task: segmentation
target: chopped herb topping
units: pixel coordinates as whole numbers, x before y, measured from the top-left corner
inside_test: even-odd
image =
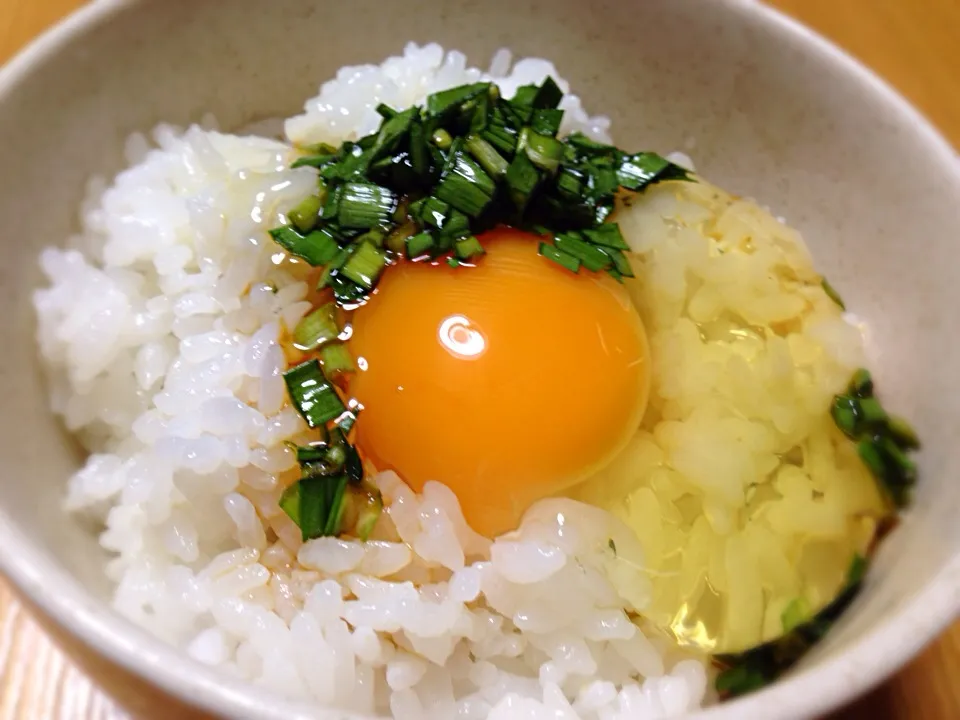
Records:
[[[616,192],[638,192],[655,182],[692,179],[688,172],[653,152],[630,154],[577,133],[558,138],[564,112],[557,108],[564,94],[551,77],[539,85],[521,86],[511,100],[504,99],[495,84],[479,82],[431,94],[423,106],[399,111],[382,104],[376,110],[383,119],[377,132],[335,148],[325,144],[312,147],[292,165],[316,169],[320,189],[287,213],[289,224],[272,230],[271,235],[285,250],[324,270],[319,286],[332,288],[337,303],[348,305],[364,302],[395,253],[405,252],[409,259],[445,257],[454,267],[483,255],[477,234],[504,223],[554,237],[553,243],[540,244],[541,254],[571,271],[605,271],[619,280],[633,275],[623,252],[628,249],[616,225],[605,222],[613,211]]]
[[[835,423],[842,432],[857,443],[857,452],[864,463],[877,480],[895,506],[901,509],[907,505],[917,477],[917,467],[907,453],[919,449],[920,444],[917,435],[910,425],[901,418],[888,415],[874,394],[874,384],[870,373],[864,369],[858,369],[854,375],[845,394],[835,396],[831,411]]]
[[[805,602],[798,598],[784,611],[783,618],[785,634],[777,639],[736,655],[716,655],[713,661],[722,668],[715,681],[715,686],[722,699],[743,695],[773,682],[814,644],[822,638],[852,602],[860,590],[867,565],[866,558],[856,554],[851,561],[843,588],[835,599],[811,618],[806,611]],[[797,621],[787,630],[787,620]]]
[[[321,427],[340,416],[346,410],[335,388],[325,377],[320,365],[315,358],[286,371],[283,376],[292,403],[311,428]]]

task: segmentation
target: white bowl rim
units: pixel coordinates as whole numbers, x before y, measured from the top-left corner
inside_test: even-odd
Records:
[[[44,614],[101,655],[187,703],[217,715],[274,720],[379,720],[369,716],[285,701],[273,693],[228,677],[186,657],[185,653],[157,639],[125,619],[95,597],[41,549],[29,541],[0,506],[0,572]],[[741,720],[745,718],[807,718],[830,711],[875,686],[907,662],[960,614],[960,556],[955,556],[930,582],[880,624],[855,641],[850,648],[744,698],[707,708],[688,717],[692,720]],[[931,153],[954,163],[956,176],[960,177],[960,155],[923,115],[885,81],[835,44],[783,13],[756,0],[711,0],[742,16],[752,15],[774,32],[792,37],[815,54],[825,56],[877,95],[930,146]],[[29,74],[33,66],[56,53],[63,44],[105,22],[115,12],[139,0],[93,0],[39,35],[0,70],[0,103]]]

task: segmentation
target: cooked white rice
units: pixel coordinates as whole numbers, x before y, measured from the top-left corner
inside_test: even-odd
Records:
[[[569,90],[548,61],[497,54],[488,73],[467,66],[463,54],[409,44],[404,54],[377,65],[344,68],[285,127],[287,142],[251,136],[239,137],[196,126],[183,130],[164,125],[127,143],[128,168],[109,183],[93,179],[81,213],[82,232],[40,257],[51,286],[35,293],[41,351],[51,370],[54,408],[91,451],[85,466],[68,481],[66,508],[103,519],[102,546],[113,555],[107,571],[116,584],[114,607],[197,660],[293,698],[405,720],[440,719],[618,720],[674,717],[708,701],[708,670],[702,658],[686,655],[639,620],[653,599],[642,546],[632,532],[602,510],[569,500],[544,500],[529,512],[519,530],[490,543],[467,528],[453,493],[437,481],[416,496],[391,472],[376,477],[389,509],[370,543],[326,537],[301,544],[298,530],[276,504],[297,463],[283,440],[308,441],[312,436],[286,399],[281,375],[286,361],[278,339],[310,309],[307,285],[265,231],[283,221],[282,211],[315,189],[315,173],[309,168],[290,170],[294,143],[337,142],[376,130],[378,102],[404,108],[438,89],[490,77],[509,95],[519,86],[551,75]],[[586,115],[575,95],[564,96],[564,132],[578,130],[607,141],[608,119]],[[669,227],[648,222],[642,251],[652,255],[669,240]]]

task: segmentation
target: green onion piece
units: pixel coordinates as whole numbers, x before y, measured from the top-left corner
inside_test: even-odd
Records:
[[[446,150],[449,149],[452,143],[452,137],[444,128],[437,128],[433,133],[431,137],[431,142],[437,147],[442,150]]]
[[[588,166],[588,174],[589,192],[590,196],[598,199],[612,197],[620,185],[617,174],[612,167],[607,167],[597,162]]]
[[[340,203],[337,216],[340,225],[346,228],[358,228],[367,229],[389,224],[391,216],[397,206],[398,196],[390,190],[381,186],[370,183],[348,183],[343,186],[343,194]]]
[[[347,411],[336,420],[336,426],[344,432],[349,432],[355,423],[357,418],[357,413],[353,411]]]
[[[319,213],[323,205],[323,198],[317,195],[313,195],[305,198],[292,210],[287,214],[292,223],[300,232],[305,234],[310,232],[315,226],[319,218]]]
[[[325,203],[320,215],[320,219],[327,221],[331,221],[335,219],[338,212],[343,190],[342,186],[337,186],[331,191],[327,193]]]
[[[407,238],[406,243],[406,253],[408,258],[412,260],[420,257],[426,254],[434,247],[435,243],[433,237],[427,232],[422,232]]]
[[[649,152],[644,152],[631,155],[625,155],[622,162],[617,170],[617,175],[620,185],[629,190],[638,191],[652,183],[667,180],[689,180],[690,176],[688,172],[655,153]]]
[[[887,492],[897,507],[904,507],[909,501],[909,489],[916,469],[906,456],[892,441],[884,443],[882,438],[864,437],[857,444],[857,451],[862,461]],[[895,458],[891,456],[891,447],[897,454]]]
[[[603,250],[610,258],[614,266],[607,271],[620,282],[622,277],[626,277],[633,278],[635,275],[629,261],[623,252],[609,248],[603,248]]]
[[[306,351],[312,350],[323,344],[336,339],[341,331],[335,320],[335,303],[327,303],[311,312],[302,318],[294,330],[293,335],[294,345],[299,349]]]
[[[270,230],[271,237],[282,247],[291,254],[304,259],[312,266],[326,265],[339,252],[340,248],[333,236],[326,229],[316,230],[305,236],[288,226],[282,226]]]
[[[441,237],[446,241],[454,240],[466,237],[470,235],[470,222],[468,217],[463,213],[458,210],[452,210],[446,220],[441,230]]]
[[[506,174],[509,164],[497,151],[493,146],[479,135],[471,135],[466,138],[465,147],[489,175],[496,180],[502,179]]]
[[[583,231],[584,236],[591,242],[595,244],[610,248],[621,250],[629,250],[630,248],[622,236],[619,226],[615,223],[606,223],[591,229],[587,229]]]
[[[447,265],[452,268],[456,268],[461,265],[461,261],[457,258],[453,256],[450,256],[446,258]]]
[[[845,311],[846,309],[845,303],[839,294],[827,280],[824,277],[821,281],[821,285],[824,291],[827,295],[840,309]]]
[[[863,398],[873,395],[874,386],[870,372],[864,368],[860,368],[854,374],[849,387],[849,392],[856,397]]]
[[[374,228],[363,233],[355,238],[353,242],[359,244],[367,241],[377,247],[383,247],[387,233],[381,228]]]
[[[372,289],[387,263],[387,257],[385,252],[369,241],[365,241],[358,244],[357,248],[349,258],[340,270],[341,274],[367,290]]]
[[[287,371],[282,375],[292,403],[311,428],[320,427],[327,422],[336,418],[344,412],[345,408],[336,391],[326,378],[317,360],[311,359]]]
[[[417,217],[422,224],[437,228],[441,228],[445,225],[450,209],[450,205],[435,197],[430,196],[423,199],[422,203],[418,208]]]
[[[852,439],[856,439],[859,433],[859,405],[856,399],[845,395],[836,395],[831,408],[831,414],[834,421],[838,428],[846,435]]]
[[[303,147],[303,150],[310,154],[317,155],[325,154],[334,155],[338,152],[337,148],[326,143],[321,142],[309,145]]]
[[[480,82],[456,87],[429,95],[426,100],[425,112],[428,117],[436,117],[444,115],[479,95],[489,91],[490,83]]]
[[[469,260],[484,254],[485,252],[479,240],[474,236],[470,236],[456,241],[454,246],[457,257],[462,260]]]
[[[320,168],[334,161],[336,156],[332,154],[307,155],[300,157],[293,162],[290,167],[293,169],[306,166]]]
[[[565,167],[561,167],[556,179],[556,187],[558,192],[562,195],[578,201],[583,193],[584,183],[584,177],[581,172],[572,168]]]
[[[364,299],[368,293],[368,289],[336,273],[328,279],[327,286],[333,290],[336,301],[342,305],[351,305]]]
[[[454,152],[451,156],[435,192],[436,197],[448,203],[453,207],[472,217],[478,217],[492,200],[495,190],[494,180],[474,161],[461,152]]]
[[[811,617],[811,609],[808,603],[804,597],[798,596],[791,601],[783,611],[781,615],[782,628],[784,633],[788,633]]]
[[[524,106],[532,106],[534,100],[539,89],[537,85],[529,84],[518,87],[514,95],[510,101],[513,105]]]
[[[338,163],[326,166],[321,171],[321,177],[327,181],[341,180],[346,181],[356,178],[362,178],[368,168],[371,158],[371,154],[365,151],[361,144],[365,142],[370,145],[374,144],[377,136],[371,135],[356,144],[347,143],[342,147],[343,157]]]
[[[383,122],[377,134],[375,143],[371,151],[371,161],[384,157],[393,152],[407,135],[413,120],[417,113],[417,109],[413,107],[395,114]]]
[[[551,76],[547,76],[537,90],[532,100],[532,107],[540,109],[548,109],[557,108],[563,96],[563,92]]]
[[[868,562],[862,555],[855,554],[848,569],[846,580],[846,588],[852,588],[858,586],[862,582],[868,568]]]
[[[547,243],[541,242],[538,248],[538,254],[552,261],[574,273],[578,273],[581,262],[578,258],[570,255]]]
[[[300,505],[301,507],[301,490],[300,483],[296,482],[285,489],[279,501],[279,506],[284,513],[299,527],[301,526]]]
[[[876,425],[886,422],[887,415],[879,401],[874,396],[861,398],[859,401],[860,416],[865,424]]]
[[[409,134],[409,148],[411,165],[421,180],[425,180],[429,174],[430,170],[430,157],[427,146],[424,127],[418,118],[411,123]]]
[[[533,164],[550,173],[555,173],[559,167],[560,161],[563,156],[563,144],[554,137],[537,133],[530,128],[524,128],[520,135],[520,139],[518,148],[524,150]]]
[[[320,350],[320,360],[325,374],[328,376],[339,373],[348,373],[355,372],[356,369],[352,355],[345,344],[339,342],[327,344]]]
[[[905,450],[916,450],[920,448],[920,443],[918,435],[910,424],[905,420],[898,416],[889,416],[886,421],[887,431],[892,440]]]
[[[579,153],[592,157],[601,156],[612,156],[618,153],[615,147],[592,140],[580,131],[569,134],[565,139],[567,143],[574,147]]]
[[[561,124],[564,112],[562,110],[550,108],[535,109],[531,117],[531,127],[534,132],[545,135],[556,136]]]
[[[554,244],[557,249],[580,260],[583,266],[591,271],[597,272],[611,266],[612,260],[604,251],[585,241],[576,233],[558,233],[554,239]]]
[[[479,95],[473,102],[477,103],[471,112],[470,119],[467,125],[469,134],[476,134],[484,130],[489,122],[490,116],[491,98],[489,93]]]
[[[512,156],[516,150],[517,144],[517,134],[503,125],[488,124],[487,128],[480,133],[480,136],[489,143],[499,152],[507,156]]]
[[[524,211],[540,181],[540,175],[536,168],[525,153],[518,153],[509,166],[505,179],[513,202],[519,212]]]
[[[327,449],[326,443],[322,443],[314,445],[301,446],[286,440],[284,444],[295,452],[297,457],[297,462],[302,465],[324,461],[326,457]]]
[[[344,507],[344,498],[346,490],[347,480],[347,476],[343,475],[335,480],[328,480],[328,489],[332,490],[332,495],[329,499],[327,519],[323,531],[323,535],[328,536],[334,536],[338,534],[341,526]]]
[[[388,120],[397,115],[397,111],[382,102],[376,106],[376,111],[380,116],[386,120]]]
[[[300,507],[299,512],[300,520],[299,524],[301,531],[302,539],[306,541],[323,535],[328,522],[330,508],[327,487],[332,482],[329,478],[317,476],[303,477],[299,482]]]
[[[731,668],[720,673],[717,677],[715,683],[716,690],[723,695],[737,696],[751,692],[765,686],[769,681],[760,671],[744,665]]]
[[[375,494],[369,497],[367,502],[360,508],[356,525],[356,531],[358,536],[361,541],[366,541],[372,533],[382,513],[383,507],[382,497],[378,491]]]

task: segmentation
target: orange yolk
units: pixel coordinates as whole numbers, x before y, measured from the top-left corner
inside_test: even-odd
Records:
[[[385,272],[372,299],[354,313],[351,349],[360,367],[348,390],[364,406],[356,424],[358,447],[380,469],[393,469],[417,492],[430,480],[440,480],[456,493],[466,518],[475,530],[490,537],[515,528],[524,510],[536,500],[563,491],[600,469],[622,449],[640,422],[649,390],[649,356],[644,328],[624,288],[607,275],[582,270],[578,276],[537,255],[538,238],[518,231],[500,228],[480,237],[486,251],[474,267],[451,268],[445,263],[403,262]]]

